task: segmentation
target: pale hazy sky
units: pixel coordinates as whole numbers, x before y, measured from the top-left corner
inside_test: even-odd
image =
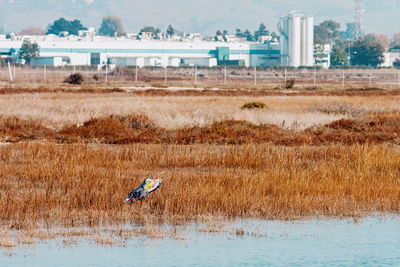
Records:
[[[276,25],[279,17],[284,13],[293,9],[300,10],[315,17],[316,24],[326,19],[332,19],[340,22],[343,27],[346,22],[353,22],[353,2],[349,0],[305,0],[301,1],[297,0],[203,0],[199,1],[181,0],[76,0],[0,0],[0,24],[8,31],[18,32],[23,28],[29,26],[39,26],[45,29],[49,23],[62,16],[68,19],[76,18],[81,20],[85,26],[99,27],[102,17],[106,15],[120,16],[128,32],[137,32],[142,26],[149,25],[159,26],[163,30],[170,24],[186,32],[199,32],[203,34],[213,34],[217,30],[227,30],[232,32],[237,28],[255,30],[261,22],[265,23],[270,31],[276,31]],[[364,0],[363,28],[366,33],[373,32],[385,33],[391,36],[395,33],[400,32],[400,4],[398,0]]]

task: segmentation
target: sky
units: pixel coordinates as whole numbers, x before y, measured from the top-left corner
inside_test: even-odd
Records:
[[[0,0],[0,25],[8,32],[18,32],[22,29],[31,26],[38,26],[44,29],[55,20],[61,17],[68,19],[80,19],[85,26],[92,26],[98,29],[104,16],[110,15],[117,16],[121,18],[127,32],[137,32],[144,26],[150,25],[159,27],[164,31],[170,23],[176,28],[185,32],[198,32],[204,35],[212,35],[218,30],[227,30],[234,33],[236,28],[247,29],[252,31],[256,30],[262,21],[270,31],[276,31],[276,27],[279,17],[291,10],[298,10],[314,17],[317,24],[327,19],[332,19],[341,23],[343,30],[346,22],[354,21],[353,2],[350,0],[305,0],[301,1],[297,0],[193,0],[106,0]],[[400,0],[363,0],[363,30],[367,33],[375,32],[390,35],[400,32]]]

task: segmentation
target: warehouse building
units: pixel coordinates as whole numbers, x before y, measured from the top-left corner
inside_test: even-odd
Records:
[[[136,40],[125,38],[116,38],[97,36],[87,38],[74,36],[58,37],[57,36],[21,36],[8,39],[0,37],[0,51],[2,55],[8,57],[17,56],[17,52],[21,46],[24,39],[28,38],[40,46],[40,56],[33,61],[33,65],[49,65],[56,66],[63,65],[86,66],[103,66],[107,64],[119,66],[159,66],[163,67],[170,66],[206,66],[211,67],[219,65],[232,65],[252,67],[261,66],[273,66],[280,65],[280,44],[275,39],[264,43],[244,42],[187,41],[159,40]]]

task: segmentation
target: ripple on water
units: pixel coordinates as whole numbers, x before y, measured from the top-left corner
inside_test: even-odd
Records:
[[[348,266],[393,265],[400,264],[400,217],[386,217],[384,218],[368,218],[355,222],[351,220],[314,220],[294,222],[243,220],[225,224],[222,231],[198,231],[198,225],[187,228],[186,238],[177,240],[172,238],[158,239],[153,239],[134,238],[128,242],[126,246],[100,246],[86,240],[80,242],[75,246],[59,247],[60,240],[53,240],[46,243],[39,244],[34,248],[23,248],[15,250],[13,256],[0,256],[0,266],[286,266],[290,265],[301,266]]]

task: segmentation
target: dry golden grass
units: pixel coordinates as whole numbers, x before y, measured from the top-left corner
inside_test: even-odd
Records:
[[[142,223],[157,222],[179,223],[199,219],[205,216],[222,216],[226,218],[249,217],[272,219],[297,219],[313,216],[361,216],[367,213],[382,212],[398,213],[400,209],[400,152],[398,147],[359,145],[346,146],[336,145],[321,147],[295,147],[291,148],[252,144],[236,146],[198,145],[192,146],[166,145],[101,146],[83,145],[62,145],[35,143],[31,142],[0,147],[0,219],[2,223],[16,229],[25,229],[31,226],[50,225],[80,226],[111,225],[132,222]],[[146,177],[163,177],[163,186],[144,201],[130,205],[123,203],[124,197]]]
[[[35,94],[6,94],[0,96],[0,114],[4,116],[15,116],[21,119],[37,121],[46,127],[57,130],[75,124],[82,124],[92,118],[99,118],[114,115],[126,116],[133,114],[139,114],[146,115],[159,127],[172,130],[196,126],[200,127],[226,120],[243,120],[257,125],[266,124],[273,124],[287,129],[302,130],[314,126],[323,125],[342,118],[351,118],[363,112],[391,112],[400,110],[400,96],[396,95],[370,96],[338,96],[334,95],[322,96],[309,95],[301,96],[263,96],[255,97],[243,95],[235,96],[145,96],[126,93],[115,93],[109,94],[89,93],[77,94],[65,93],[39,93]],[[261,101],[270,108],[265,110],[244,110],[240,108],[243,104],[255,101]],[[326,112],[326,108],[334,109],[345,112]]]
[[[0,114],[7,116],[16,116],[22,119],[41,121],[43,125],[54,129],[58,129],[75,124],[81,124],[90,119],[114,115],[142,114],[147,116],[160,127],[168,129],[176,129],[185,127],[202,126],[224,120],[244,120],[258,125],[266,123],[280,125],[284,125],[288,128],[296,128],[303,129],[314,125],[323,124],[345,117],[341,114],[329,114],[307,110],[308,106],[313,106],[323,102],[335,102],[335,97],[325,100],[321,97],[300,97],[296,98],[284,97],[261,98],[257,100],[265,102],[272,109],[251,111],[239,108],[244,104],[258,98],[242,97],[157,97],[138,96],[127,94],[81,94],[37,94],[5,95],[0,97]]]

